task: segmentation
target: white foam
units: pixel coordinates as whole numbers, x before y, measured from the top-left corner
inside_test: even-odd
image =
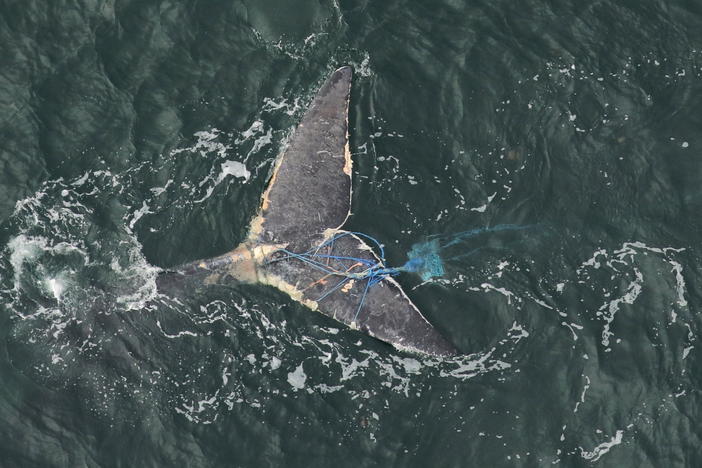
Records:
[[[624,295],[620,297],[602,305],[596,314],[604,320],[605,324],[602,333],[602,345],[608,348],[610,343],[610,338],[612,333],[610,328],[616,313],[619,311],[621,304],[625,304],[632,305],[642,291],[643,277],[642,273],[637,269],[634,270],[636,278],[629,285]]]
[[[676,261],[670,260],[670,264],[673,266],[671,271],[675,273],[676,279],[677,304],[682,307],[687,306],[687,302],[684,296],[685,290],[685,284],[684,279],[682,273],[682,265]]]
[[[194,146],[189,149],[199,151],[201,155],[205,156],[208,153],[214,152],[223,157],[230,148],[222,143],[213,141],[222,134],[220,130],[214,128],[209,131],[201,131],[194,133],[194,136],[198,137],[198,140]]]
[[[617,430],[615,436],[612,437],[610,441],[601,443],[591,451],[586,451],[580,446],[581,454],[582,458],[589,460],[593,462],[599,460],[602,456],[610,451],[612,447],[621,444],[624,431],[622,430]]]
[[[524,328],[522,325],[518,325],[516,321],[512,323],[512,327],[508,330],[508,334],[511,339],[516,343],[520,341],[521,339],[529,337],[530,335]]]
[[[258,134],[262,132],[263,128],[263,120],[257,120],[252,123],[250,127],[242,132],[239,139],[238,137],[235,143],[239,144]],[[264,105],[264,111],[265,109],[265,103]]]
[[[129,223],[129,230],[131,231],[134,227],[137,221],[142,218],[145,214],[152,213],[152,211],[150,211],[146,201],[143,201],[142,207],[136,210],[133,214],[132,220]]]
[[[14,271],[14,286],[16,290],[19,286],[23,262],[36,258],[42,250],[46,249],[47,245],[47,240],[42,237],[35,237],[20,235],[12,239],[8,243],[8,247],[10,251],[10,262]]]
[[[462,356],[451,362],[457,366],[452,370],[440,370],[440,376],[445,377],[452,377],[466,380],[489,371],[498,371],[510,368],[511,364],[498,360],[491,359],[493,354],[497,349],[493,347],[490,351],[480,354],[475,354],[467,356]]]
[[[513,293],[505,288],[501,287],[497,287],[489,283],[483,283],[479,286],[485,291],[494,291],[499,293],[503,295],[507,298],[508,304],[511,304],[511,300],[514,295]]]
[[[262,110],[268,112],[281,110],[286,114],[292,116],[300,109],[300,98],[297,96],[291,104],[287,99],[283,98],[281,100],[277,101],[271,98],[264,98]],[[256,120],[250,129],[255,125],[258,130],[262,129],[263,124],[261,120]],[[253,135],[245,132],[241,134],[245,139]]]
[[[354,68],[357,75],[365,78],[370,77],[373,72],[370,65],[370,56],[368,52],[364,52],[364,57],[360,64],[356,63],[354,64]]]
[[[262,135],[255,139],[254,144],[250,150],[249,150],[244,159],[246,161],[248,161],[249,157],[257,153],[264,147],[271,144],[273,140],[273,136],[272,129],[269,127],[265,134]]]
[[[288,373],[288,378],[287,376],[288,383],[292,386],[295,391],[300,390],[304,388],[307,377],[305,373],[303,367],[302,362],[295,370],[294,372]]]
[[[682,359],[686,359],[691,351],[694,349],[694,346],[688,346],[688,347],[683,348]]]
[[[156,323],[158,327],[161,331],[165,337],[173,339],[175,338],[179,338],[185,336],[193,336],[197,338],[198,334],[188,330],[184,330],[179,332],[175,334],[170,334],[165,331],[162,326],[159,320],[157,320]]]
[[[586,381],[586,383],[583,388],[580,399],[576,404],[574,410],[574,414],[578,411],[580,404],[585,402],[585,396],[587,391],[590,387],[591,382],[588,376],[584,376]]]
[[[649,246],[642,242],[625,242],[620,248],[611,251],[600,249],[594,252],[591,258],[582,264],[577,270],[577,274],[582,278],[581,283],[590,278],[590,273],[585,267],[594,269],[607,268],[613,272],[617,277],[621,277],[624,271],[631,271],[634,276],[621,297],[609,301],[610,292],[605,292],[604,297],[608,298],[596,312],[596,316],[605,322],[602,333],[602,343],[610,352],[611,325],[622,304],[633,304],[641,293],[644,282],[644,275],[636,266],[636,256],[643,254],[654,253],[662,256],[662,260],[671,266],[670,270],[675,276],[675,290],[677,298],[675,304],[679,307],[686,307],[688,303],[685,297],[686,287],[683,274],[683,268],[681,264],[672,258],[674,254],[685,251],[684,248],[665,247],[661,248]],[[671,323],[675,323],[678,317],[674,308],[671,312]],[[626,276],[632,274],[627,272]],[[623,271],[622,266],[626,267]]]
[[[65,288],[64,284],[56,278],[51,278],[47,280],[49,288],[56,300],[60,300],[60,298]]]
[[[217,185],[228,176],[233,176],[238,178],[242,178],[246,181],[248,181],[251,174],[243,163],[236,161],[232,161],[228,160],[221,164],[221,173],[216,183]]]

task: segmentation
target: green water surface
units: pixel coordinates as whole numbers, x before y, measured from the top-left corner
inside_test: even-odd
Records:
[[[97,1],[3,0],[0,7],[0,467],[186,466],[191,467],[428,467],[702,467],[700,336],[700,219],[702,195],[702,4],[694,1],[396,0]],[[534,225],[507,237],[488,235],[458,246],[473,255],[446,260],[446,275],[425,283],[412,274],[397,277],[419,309],[466,355],[445,360],[406,354],[309,310],[271,288],[236,284],[188,289],[172,299],[157,296],[154,282],[158,269],[225,252],[244,239],[275,159],[320,84],[333,69],[349,63],[355,69],[349,121],[354,168],[353,214],[347,226],[383,241],[390,265],[403,264],[412,245],[431,236],[502,224]]]

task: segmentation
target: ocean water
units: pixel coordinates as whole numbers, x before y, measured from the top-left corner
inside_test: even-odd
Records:
[[[0,467],[218,466],[702,467],[700,336],[702,163],[702,5],[692,1],[395,1],[304,0],[188,1],[0,1],[0,438]],[[333,69],[346,63],[355,67],[349,122],[354,169],[353,214],[347,226],[383,241],[390,264],[400,265],[415,242],[503,224],[531,226],[509,234],[489,233],[457,243],[441,277],[425,281],[409,274],[397,278],[428,319],[465,354],[448,360],[405,354],[310,310],[268,287],[235,284],[187,289],[169,298],[156,293],[158,269],[225,252],[243,240],[275,160],[319,85]]]

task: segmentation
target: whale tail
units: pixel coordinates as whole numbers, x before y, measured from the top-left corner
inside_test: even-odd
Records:
[[[335,70],[321,87],[274,167],[269,184],[262,198],[260,211],[252,222],[247,240],[234,250],[221,256],[184,265],[164,274],[160,282],[167,288],[190,277],[205,283],[219,282],[231,279],[274,286],[310,308],[404,350],[443,356],[457,354],[457,350],[427,321],[391,275],[382,274],[384,263],[383,255],[378,256],[361,235],[340,230],[350,214],[352,187],[352,163],[348,139],[348,114],[352,69],[347,66]],[[369,275],[366,271],[371,264],[378,274]]]

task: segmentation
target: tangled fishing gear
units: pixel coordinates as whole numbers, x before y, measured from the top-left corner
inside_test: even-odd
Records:
[[[323,273],[325,278],[334,276],[340,278],[338,282],[314,300],[319,302],[351,281],[365,281],[365,286],[354,317],[355,322],[360,312],[369,289],[386,278],[396,276],[403,272],[416,273],[424,282],[446,274],[445,261],[452,261],[472,255],[486,247],[480,247],[457,254],[452,254],[450,249],[460,245],[467,240],[488,233],[525,230],[534,226],[502,224],[487,228],[479,228],[452,234],[432,235],[425,241],[414,244],[407,254],[408,261],[400,267],[386,267],[385,252],[381,243],[372,236],[359,232],[340,232],[305,252],[299,253],[284,249],[276,251],[278,255],[267,262],[272,263],[288,260],[298,260]],[[357,236],[369,242],[376,250],[377,258],[373,260],[357,257],[332,255],[324,252],[326,250],[330,251],[336,241],[345,236]]]

